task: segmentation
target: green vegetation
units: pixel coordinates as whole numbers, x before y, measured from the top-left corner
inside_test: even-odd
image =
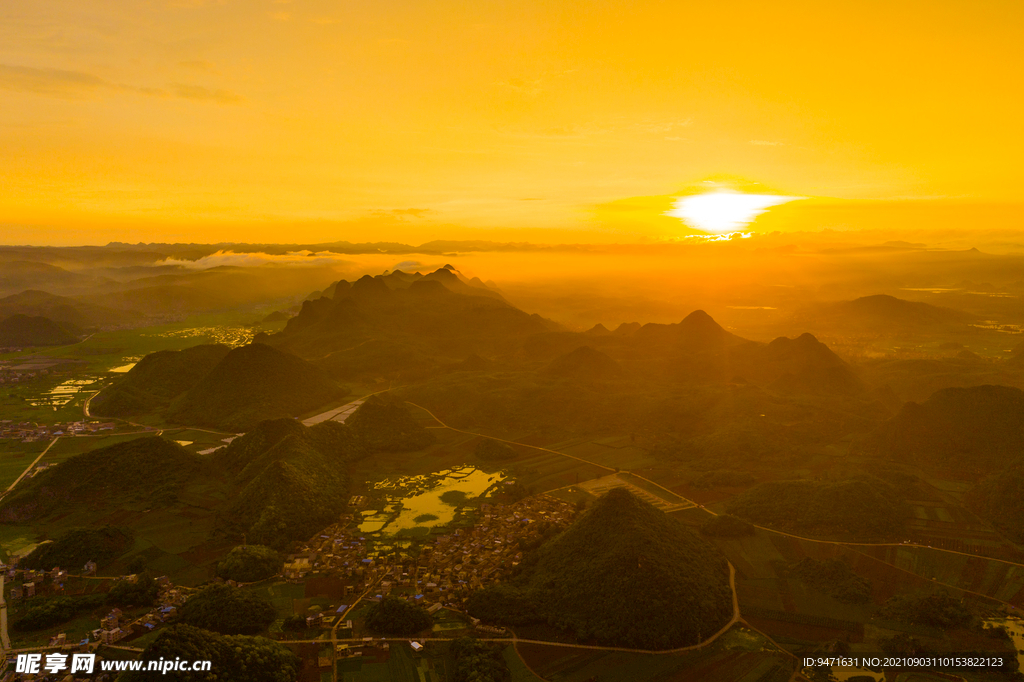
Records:
[[[714,547],[676,519],[665,514],[621,488],[608,492],[561,534],[542,545],[517,582],[523,592],[497,591],[476,598],[477,613],[500,610],[503,601],[515,613],[528,616],[529,610],[522,600],[529,601],[539,614],[553,626],[574,632],[577,638],[615,646],[664,649],[693,644],[720,629],[732,616],[732,601],[727,563]]]
[[[703,473],[691,483],[692,487],[705,490],[717,487],[733,487],[746,486],[755,482],[755,477],[748,472],[735,471],[729,470],[716,470]]]
[[[293,682],[299,674],[300,660],[285,646],[264,637],[236,636],[225,636],[180,623],[165,629],[142,653],[141,660],[145,662],[157,660],[211,660],[211,672],[168,672],[160,677],[171,682],[199,682],[215,679],[219,682]],[[135,672],[121,675],[118,679],[124,682],[142,682],[153,678],[153,673]]]
[[[752,617],[811,626],[856,633],[862,630],[862,624],[858,622],[802,613],[780,611],[753,606],[743,608],[744,615]]]
[[[369,609],[366,616],[366,627],[375,633],[388,635],[405,636],[413,635],[431,627],[432,619],[422,607],[394,596],[388,595]]]
[[[265,421],[215,455],[215,462],[228,470],[238,491],[223,514],[224,527],[233,533],[245,533],[250,540],[279,549],[292,540],[304,539],[336,520],[348,502],[348,481],[346,463],[363,452],[351,437],[347,426],[329,421],[308,428],[292,419]]]
[[[245,583],[263,580],[281,572],[283,565],[283,560],[279,553],[269,547],[260,545],[246,545],[233,548],[224,559],[217,566],[217,576]]]
[[[39,597],[25,602],[25,611],[14,620],[12,628],[16,631],[27,631],[38,630],[51,627],[70,620],[83,611],[90,610],[102,605],[104,600],[103,595],[91,595],[83,597],[59,597],[47,598]]]
[[[95,504],[106,506],[128,503],[142,503],[154,506],[166,506],[176,501],[188,482],[205,467],[203,459],[176,444],[155,436],[150,436],[116,444],[72,457],[34,477],[21,486],[0,505],[0,521],[8,523],[40,519],[56,512],[66,512],[69,506],[81,508]]]
[[[509,682],[512,678],[508,666],[503,656],[504,645],[480,641],[470,638],[458,638],[450,644],[448,654],[452,662],[452,682]]]
[[[396,401],[377,395],[370,397],[346,420],[346,424],[369,452],[399,452],[420,450],[434,443],[437,439],[413,418],[406,406]]]
[[[142,358],[124,377],[95,397],[89,405],[93,414],[120,417],[164,411],[173,399],[198,384],[230,351],[230,347],[220,344],[204,344],[178,351],[167,350],[151,353]]]
[[[802,582],[844,603],[857,604],[869,603],[871,595],[871,582],[856,574],[845,561],[838,559],[830,559],[819,561],[806,556],[789,570]]]
[[[803,480],[766,482],[757,485],[731,500],[727,507],[729,513],[761,525],[768,525],[794,532],[825,535],[846,534],[857,536],[890,537],[900,532],[908,515],[906,505],[892,486],[874,477],[865,475],[856,478],[821,482]]]
[[[0,320],[0,347],[51,346],[67,345],[77,342],[79,330],[68,323],[61,324],[43,316],[30,316],[22,314],[16,314]]]
[[[126,579],[118,580],[107,594],[107,602],[123,607],[147,607],[155,604],[158,596],[158,586],[153,578],[145,573],[137,575],[134,582]]]
[[[101,566],[110,562],[132,547],[133,541],[132,534],[126,529],[107,526],[99,529],[72,529],[65,532],[54,541],[40,545],[20,561],[19,565],[25,568],[50,570],[55,567],[70,569],[74,572],[80,571],[87,561],[93,561]]]
[[[604,353],[589,346],[582,346],[570,352],[554,359],[544,370],[547,374],[569,379],[587,381],[612,379],[620,377],[623,373],[620,364]]]
[[[535,605],[536,595],[521,587],[505,583],[500,583],[487,586],[472,593],[467,601],[467,613],[485,622],[508,626],[526,625],[538,622],[543,619]]]
[[[294,416],[309,411],[344,395],[346,391],[312,365],[290,354],[260,343],[254,343],[231,350],[195,385],[172,402],[166,417],[176,423],[208,426],[238,432],[247,431],[263,420]]]
[[[883,455],[899,461],[913,461],[930,467],[975,475],[986,475],[1002,467],[1007,460],[1017,457],[1024,448],[1024,432],[1019,427],[1024,418],[1024,391],[1010,386],[981,385],[964,388],[956,387],[938,390],[922,403],[906,403],[900,412],[874,434],[870,445]]]
[[[414,522],[418,524],[425,523],[431,521],[438,520],[439,518],[437,515],[429,513],[425,513],[414,517]]]
[[[439,499],[446,504],[453,506],[459,506],[465,503],[468,499],[468,495],[465,491],[453,490],[449,490],[442,494]]]
[[[955,628],[968,627],[974,620],[973,614],[962,602],[946,592],[936,592],[929,594],[903,594],[892,597],[879,608],[878,614],[885,618],[913,625],[921,625],[946,630]]]
[[[307,629],[307,623],[305,617],[293,614],[285,618],[282,624],[282,630],[289,632],[300,632]]]
[[[1024,542],[1024,465],[1016,464],[982,481],[971,490],[968,496],[968,502],[981,516],[987,519],[1001,531],[1016,542]]]
[[[184,624],[224,634],[254,634],[265,630],[276,617],[275,609],[268,601],[250,592],[224,584],[214,584],[204,588],[185,602],[179,613],[179,621]]]
[[[487,438],[485,438],[478,443],[474,450],[475,456],[486,461],[506,461],[516,458],[516,453],[514,449],[506,443]]]
[[[701,526],[701,532],[706,535],[714,537],[739,537],[753,535],[755,531],[754,526],[750,523],[729,514],[722,514],[713,517]]]

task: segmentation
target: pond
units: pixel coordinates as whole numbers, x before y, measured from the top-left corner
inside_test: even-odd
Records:
[[[1005,617],[1007,618],[991,619],[983,621],[985,627],[1003,627],[1010,636],[1015,648],[1018,652],[1017,657],[1020,668],[1024,671],[1024,618],[1020,617]]]
[[[423,533],[431,527],[444,525],[453,521],[457,509],[470,499],[482,494],[506,477],[503,473],[488,473],[472,466],[460,466],[426,475],[401,477],[393,480],[388,479],[375,483],[373,489],[387,493],[384,509],[364,511],[359,530],[365,533],[383,532],[393,534],[405,530],[422,529]]]
[[[59,407],[68,404],[84,387],[95,383],[97,379],[75,379],[65,381],[35,398],[27,401],[31,406],[40,407],[52,406],[55,410]]]

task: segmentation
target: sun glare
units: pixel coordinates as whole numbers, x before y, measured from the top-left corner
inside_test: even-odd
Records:
[[[690,227],[714,234],[723,234],[739,231],[770,207],[796,200],[801,197],[774,195],[750,194],[720,190],[713,192],[683,197],[675,201],[673,208],[664,214],[683,220]]]

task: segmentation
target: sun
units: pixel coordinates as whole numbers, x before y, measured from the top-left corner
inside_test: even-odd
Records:
[[[802,197],[760,194],[749,194],[732,191],[717,190],[708,193],[686,196],[675,200],[673,209],[666,211],[665,215],[681,219],[690,226],[708,233],[721,234],[739,231],[770,207],[796,200]]]

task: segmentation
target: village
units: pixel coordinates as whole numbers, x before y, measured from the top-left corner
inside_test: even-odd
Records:
[[[25,443],[47,440],[60,436],[71,436],[113,431],[118,425],[114,422],[106,422],[94,420],[84,420],[43,424],[27,421],[19,422],[6,419],[0,421],[0,439],[6,439],[19,440]]]
[[[336,573],[348,580],[344,594],[360,594],[373,587],[365,599],[376,602],[388,595],[398,596],[426,606],[432,614],[442,607],[463,612],[466,600],[472,592],[491,583],[508,579],[523,558],[524,548],[538,546],[543,539],[563,529],[572,522],[577,510],[573,505],[546,495],[527,498],[510,505],[483,503],[477,509],[477,521],[474,525],[432,533],[422,542],[402,548],[393,538],[372,537],[350,527],[348,519],[328,528],[290,557],[284,568],[284,578],[297,582],[314,573]],[[310,619],[309,626],[331,625],[331,614],[321,614]]]
[[[80,647],[84,650],[96,644],[113,644],[127,638],[146,634],[177,614],[177,610],[194,590],[173,585],[166,575],[155,578],[158,591],[155,605],[147,611],[129,617],[120,608],[114,608],[100,620],[99,627],[92,630],[87,637],[77,642],[68,641],[66,633],[59,633],[51,637],[48,646],[52,648]],[[5,580],[18,582],[8,588],[4,609],[7,605],[6,600],[16,603],[38,596],[60,597],[66,594],[69,579],[120,581],[135,583],[139,577],[133,574],[112,578],[95,576],[97,568],[95,562],[90,561],[85,564],[80,575],[70,575],[66,569],[55,567],[49,570],[18,569],[16,557],[10,566],[0,566]]]

